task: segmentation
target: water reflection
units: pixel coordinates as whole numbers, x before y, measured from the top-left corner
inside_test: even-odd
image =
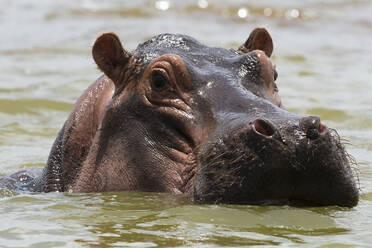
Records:
[[[244,8],[240,8],[237,13],[237,15],[241,18],[246,18],[248,16],[249,12],[249,11],[248,9],[243,7]]]
[[[290,9],[285,12],[285,17],[288,19],[292,19],[299,18],[300,16],[300,11],[297,9]]]
[[[160,10],[165,11],[169,9],[170,5],[169,1],[163,0],[158,0],[160,1],[156,1],[155,4],[155,8]]]
[[[203,9],[207,8],[208,6],[209,5],[207,0],[199,0],[198,2],[198,6]]]
[[[332,216],[340,210],[340,208],[329,209],[327,214],[316,209],[301,209],[289,207],[228,206],[202,205],[191,205],[184,199],[162,194],[124,192],[115,194],[101,194],[98,201],[93,200],[96,211],[93,215],[86,216],[86,229],[96,236],[97,240],[89,240],[80,239],[79,242],[93,246],[125,244],[127,246],[145,245],[154,246],[185,246],[210,245],[214,246],[263,245],[279,245],[290,241],[294,243],[304,243],[303,236],[338,234],[348,232],[348,230],[335,222]],[[90,206],[85,200],[85,205]]]

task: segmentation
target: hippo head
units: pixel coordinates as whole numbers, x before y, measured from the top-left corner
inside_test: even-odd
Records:
[[[124,50],[117,36],[112,33],[105,33],[97,39],[93,47],[93,56],[98,66],[113,82],[115,86],[112,98],[107,106],[94,143],[95,148],[88,154],[88,162],[117,176],[116,182],[111,182],[107,179],[102,185],[116,184],[117,189],[155,191],[190,194],[197,203],[336,205],[351,207],[357,205],[359,194],[350,160],[335,130],[326,127],[317,116],[302,117],[288,112],[282,106],[276,83],[277,73],[270,59],[273,49],[272,39],[264,28],[256,28],[238,50],[209,47],[186,35],[161,34],[141,44],[131,53]],[[78,185],[76,189],[84,192],[84,187]]]

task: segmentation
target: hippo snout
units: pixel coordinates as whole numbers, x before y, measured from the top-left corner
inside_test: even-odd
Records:
[[[315,116],[307,116],[309,117],[304,117],[300,119],[299,124],[300,129],[305,133],[307,138],[311,140],[316,140],[320,135],[324,134],[327,130],[327,126],[322,122],[321,122],[319,117]],[[256,120],[252,122],[252,127],[254,131],[264,136],[271,137],[277,132],[277,130],[273,124],[269,121],[264,119],[256,119]]]
[[[337,133],[327,127],[320,121],[319,117],[310,116],[300,118],[290,126],[260,118],[253,121],[248,125],[241,126],[205,145],[199,152],[200,172],[197,176],[194,193],[195,201],[200,202],[252,204],[279,204],[302,205],[335,205],[352,207],[358,203],[358,191],[346,152]]]
[[[324,134],[325,131],[326,133],[327,128],[325,124],[321,122],[319,117],[313,116],[308,116],[310,117],[305,117],[300,120],[300,127],[305,131],[306,135],[306,137],[312,140],[314,140],[318,138],[320,134]]]

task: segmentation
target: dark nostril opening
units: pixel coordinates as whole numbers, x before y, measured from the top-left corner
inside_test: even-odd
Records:
[[[256,132],[257,132],[265,136],[271,136],[273,135],[275,131],[272,125],[266,121],[261,119],[258,119],[253,122],[253,126]]]
[[[324,133],[327,129],[327,126],[322,122],[320,122],[319,128],[319,132],[320,134]]]
[[[310,117],[305,117],[300,120],[300,127],[305,131],[307,138],[314,140],[318,138],[320,134],[324,133],[327,129],[326,125],[320,121],[320,118],[315,116],[308,116]]]
[[[319,137],[319,133],[318,130],[314,129],[308,129],[306,132],[307,139],[308,138],[312,140],[314,140],[318,138]]]

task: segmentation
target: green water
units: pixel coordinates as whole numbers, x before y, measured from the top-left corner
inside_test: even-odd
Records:
[[[87,0],[65,1],[30,0],[0,0],[0,175],[7,175],[23,167],[43,166],[56,135],[82,91],[100,75],[90,55],[90,49],[95,38],[102,32],[113,31],[119,35],[128,50],[134,49],[137,44],[158,33],[168,32],[188,34],[211,46],[237,47],[244,41],[255,26],[263,25],[268,28],[275,42],[274,58],[279,74],[278,84],[284,105],[292,112],[302,115],[319,115],[326,124],[337,129],[342,137],[348,140],[347,150],[358,162],[361,197],[359,205],[352,209],[335,207],[299,208],[283,206],[192,205],[187,199],[165,194],[128,192],[89,194],[65,194],[57,193],[24,195],[4,190],[0,190],[0,247],[216,247],[220,246],[235,247],[371,247],[372,213],[372,75],[371,53],[372,2],[360,0],[304,1],[238,1],[99,1]]]

